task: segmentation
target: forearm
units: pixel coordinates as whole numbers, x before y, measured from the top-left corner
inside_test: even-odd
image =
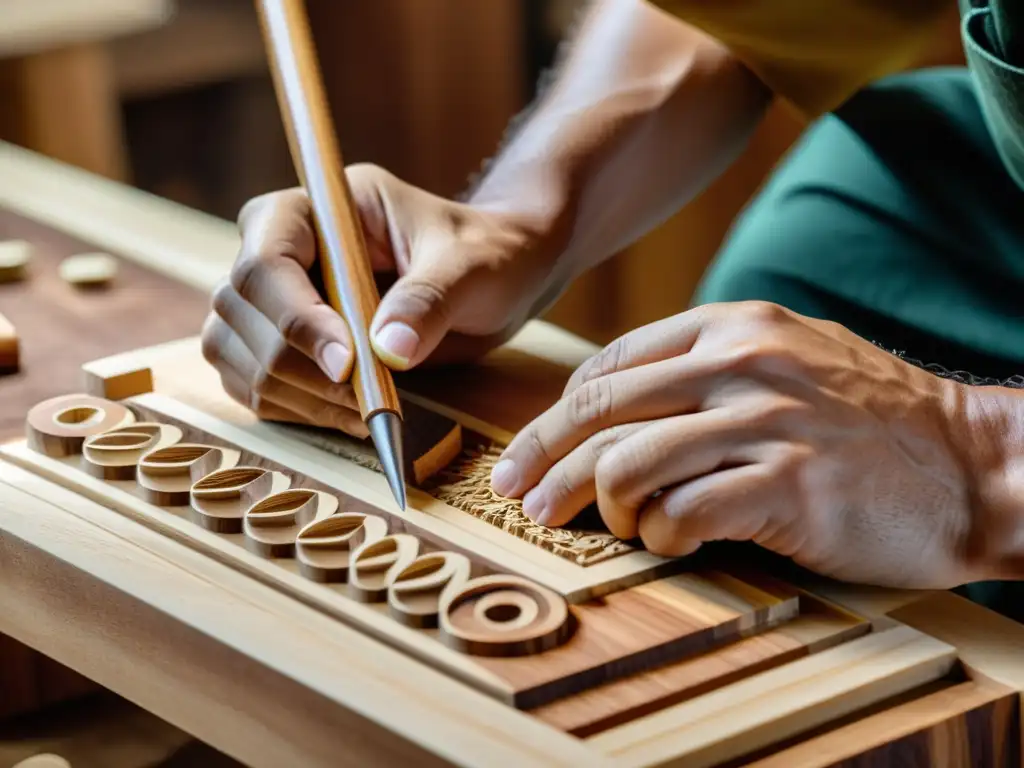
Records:
[[[594,0],[553,85],[542,95],[532,114],[489,169],[469,200],[482,206],[516,207],[536,216],[550,231],[559,265],[568,280],[621,250],[685,205],[733,161],[760,120],[770,100],[770,93],[752,74],[717,43],[641,0]]]

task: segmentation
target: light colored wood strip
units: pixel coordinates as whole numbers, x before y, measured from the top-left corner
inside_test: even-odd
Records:
[[[946,675],[955,663],[957,649],[909,627],[896,626],[764,673],[593,737],[589,742],[608,755],[618,758],[623,766],[681,766],[703,768],[745,755]]]
[[[162,718],[253,767],[367,765],[605,766],[609,762],[580,742],[511,709],[210,559],[95,503],[0,460],[0,629],[87,675]]]

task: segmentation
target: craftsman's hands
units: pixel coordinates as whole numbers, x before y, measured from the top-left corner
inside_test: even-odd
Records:
[[[984,526],[972,502],[975,476],[964,453],[985,454],[961,423],[968,387],[936,377],[889,354],[835,324],[805,318],[768,303],[708,305],[647,326],[622,337],[576,371],[560,401],[521,432],[508,447],[491,477],[496,493],[524,498],[525,513],[542,524],[561,527],[594,500],[611,532],[624,540],[639,537],[651,551],[668,556],[686,555],[711,540],[751,540],[828,576],[891,586],[945,588],[986,576],[975,562]]]
[[[477,356],[508,339],[549,295],[552,258],[539,244],[540,234],[531,222],[495,208],[487,211],[439,198],[405,183],[379,168],[360,164],[347,170],[383,296],[371,329],[371,341],[382,360],[393,369],[405,371],[429,359],[449,361]],[[300,189],[261,196],[249,202],[240,213],[241,251],[228,280],[214,294],[214,309],[203,331],[204,356],[218,370],[227,393],[265,418],[334,427],[361,437],[366,435],[352,388],[346,383],[353,365],[352,342],[346,322],[322,300],[310,275],[317,275],[315,238],[309,200]]]

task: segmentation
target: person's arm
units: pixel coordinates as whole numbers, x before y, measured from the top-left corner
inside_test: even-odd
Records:
[[[569,280],[635,241],[694,198],[735,159],[762,118],[773,94],[718,42],[643,0],[595,0],[586,13],[550,88],[543,91],[530,114],[467,199],[473,206],[525,209],[551,224],[551,235],[559,240],[559,266]]]

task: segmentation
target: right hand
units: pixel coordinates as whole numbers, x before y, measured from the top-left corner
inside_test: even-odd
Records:
[[[505,341],[558,292],[551,279],[558,256],[541,247],[547,233],[535,223],[506,211],[486,210],[440,198],[405,183],[378,167],[358,164],[346,170],[363,226],[378,284],[398,279],[383,295],[369,332],[376,354],[393,370],[406,370],[430,361],[455,362],[479,356]],[[203,356],[217,369],[226,392],[263,418],[332,427],[362,438],[367,435],[349,379],[354,360],[350,330],[341,315],[324,302],[310,277],[318,260],[310,201],[303,190],[293,189],[253,198],[240,211],[241,249],[228,279],[214,292],[213,309],[203,329]]]

